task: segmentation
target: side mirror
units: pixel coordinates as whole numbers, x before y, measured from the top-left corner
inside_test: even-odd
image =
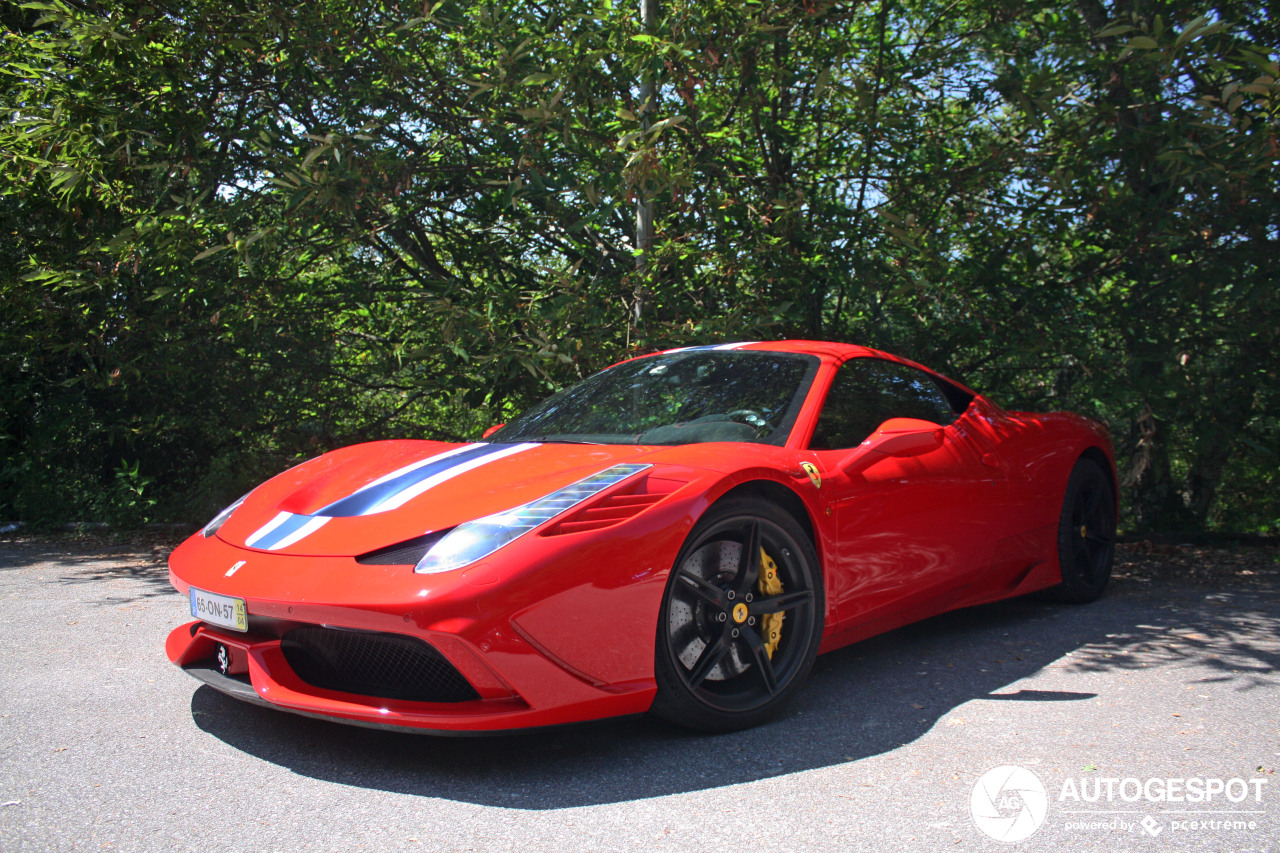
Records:
[[[849,475],[857,473],[886,458],[905,458],[923,455],[938,449],[943,445],[943,428],[935,423],[913,418],[892,418],[882,423],[873,434],[866,439],[839,466]]]
[[[862,444],[864,448],[895,457],[911,457],[925,454],[941,447],[943,442],[943,429],[938,424],[923,420],[907,418],[894,418],[886,421]]]
[[[505,426],[505,422],[488,427],[482,434],[482,439],[486,439]]]

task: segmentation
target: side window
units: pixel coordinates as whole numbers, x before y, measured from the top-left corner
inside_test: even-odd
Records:
[[[840,367],[827,395],[809,447],[819,450],[855,447],[868,436],[888,417],[883,403],[876,359],[858,358],[847,362]]]
[[[956,414],[936,381],[930,375],[915,368],[895,363],[881,361],[886,391],[892,400],[890,417],[914,418],[944,425],[949,424],[955,420]]]
[[[841,366],[829,390],[810,445],[811,449],[839,449],[856,447],[886,420],[899,417],[920,419],[944,425],[951,423],[956,416],[945,395],[931,376],[908,366],[868,357],[852,359]]]

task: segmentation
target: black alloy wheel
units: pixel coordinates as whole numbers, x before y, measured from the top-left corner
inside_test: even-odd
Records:
[[[756,725],[777,714],[811,669],[821,639],[825,608],[825,596],[816,552],[803,527],[787,512],[764,499],[747,497],[727,499],[710,508],[688,537],[669,577],[659,617],[655,666],[658,689],[652,713],[677,724],[709,731],[731,731]]]
[[[1087,603],[1099,599],[1109,583],[1114,557],[1116,528],[1116,505],[1114,492],[1109,478],[1097,461],[1082,457],[1075,465],[1069,478],[1059,523],[1058,548],[1062,577],[1062,584],[1050,590],[1051,596],[1059,601],[1070,603]]]

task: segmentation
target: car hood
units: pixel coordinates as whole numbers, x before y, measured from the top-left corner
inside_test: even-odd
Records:
[[[289,555],[356,556],[530,502],[558,489],[622,462],[642,462],[665,449],[656,447],[526,443],[482,443],[460,444],[409,440],[372,442],[331,452],[287,471],[252,491],[217,532],[217,537],[235,546]]]

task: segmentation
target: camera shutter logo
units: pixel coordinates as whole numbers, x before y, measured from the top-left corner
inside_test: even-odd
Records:
[[[1044,822],[1048,808],[1048,796],[1042,783],[1035,773],[1025,768],[1016,766],[1000,766],[985,773],[974,786],[971,797],[972,816],[978,829],[997,841],[1011,843],[1022,841],[1035,833]]]

